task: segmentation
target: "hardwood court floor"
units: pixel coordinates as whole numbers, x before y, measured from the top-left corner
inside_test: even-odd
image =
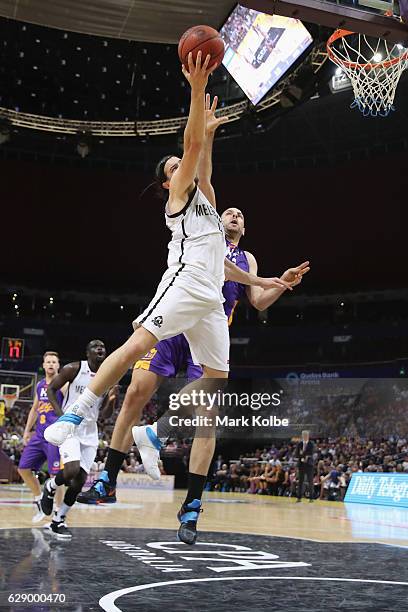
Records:
[[[162,612],[169,609],[173,612],[274,612],[408,612],[408,511],[376,506],[322,502],[296,504],[292,499],[240,494],[206,494],[197,545],[191,547],[176,541],[176,513],[185,494],[181,491],[120,490],[118,504],[101,506],[76,505],[66,519],[73,535],[69,541],[56,540],[50,531],[31,523],[33,512],[30,495],[24,488],[3,486],[0,490],[0,611],[36,610],[43,612]],[[64,596],[65,603],[21,606],[10,602],[16,594],[21,597]]]
[[[408,547],[408,510],[361,504],[345,504],[338,502],[315,501],[312,505],[305,500],[297,505],[294,499],[233,493],[204,493],[204,511],[200,518],[200,531],[227,532],[289,537],[326,542],[374,542]],[[119,489],[117,504],[92,506],[76,504],[68,516],[67,523],[73,527],[108,527],[166,529],[177,529],[176,514],[185,495],[184,491],[162,491]],[[30,493],[22,486],[0,486],[0,528],[27,528],[33,526],[31,520],[33,513]]]

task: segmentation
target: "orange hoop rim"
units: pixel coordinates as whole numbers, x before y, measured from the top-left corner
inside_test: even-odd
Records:
[[[0,396],[0,399],[3,399],[7,407],[13,407],[14,403],[16,402],[18,398],[17,394],[2,394],[4,395]]]
[[[377,63],[368,63],[362,64],[358,62],[349,62],[340,58],[333,52],[332,48],[333,43],[340,39],[357,33],[342,29],[337,29],[330,37],[327,42],[326,47],[329,58],[335,63],[349,68],[371,70],[371,69],[388,68],[395,65],[408,58],[408,51],[407,51],[399,56],[392,59]]]

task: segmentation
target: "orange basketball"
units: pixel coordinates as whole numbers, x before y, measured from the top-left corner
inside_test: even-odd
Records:
[[[218,31],[211,27],[206,25],[198,25],[187,30],[180,39],[178,47],[178,54],[181,62],[188,68],[188,54],[192,52],[193,61],[196,61],[197,54],[201,49],[202,55],[203,62],[208,54],[212,56],[208,67],[221,64],[225,51],[224,43]]]

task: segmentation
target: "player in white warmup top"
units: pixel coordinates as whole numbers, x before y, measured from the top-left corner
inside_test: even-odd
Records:
[[[199,51],[195,66],[190,53],[188,60],[188,70],[183,67],[183,72],[191,87],[191,100],[189,116],[184,135],[184,151],[182,159],[170,156],[163,161],[163,188],[170,192],[165,211],[166,223],[173,235],[169,245],[168,268],[162,278],[155,296],[143,314],[134,321],[134,332],[124,344],[107,357],[90,383],[80,396],[55,423],[46,429],[45,438],[52,443],[60,446],[82,421],[102,395],[119,380],[132,365],[154,347],[158,341],[184,333],[188,341],[193,359],[203,367],[203,377],[186,386],[181,393],[190,393],[194,390],[201,390],[205,381],[207,390],[216,392],[228,377],[229,347],[228,321],[222,306],[223,301],[222,288],[226,275],[229,280],[265,287],[291,288],[291,284],[277,278],[263,279],[243,271],[226,259],[225,235],[220,217],[196,183],[197,170],[205,138],[205,91],[209,75],[215,68],[208,69],[209,55],[203,62]],[[199,481],[207,472],[215,447],[215,434],[210,436],[199,438],[194,442],[190,462],[197,465],[195,472]],[[149,471],[149,460],[157,468],[157,447],[161,446],[153,425],[145,434],[145,440],[137,440],[145,468]],[[188,536],[185,541],[191,544],[195,538]],[[204,443],[207,450],[204,460],[202,449]],[[187,514],[190,508],[182,508]]]

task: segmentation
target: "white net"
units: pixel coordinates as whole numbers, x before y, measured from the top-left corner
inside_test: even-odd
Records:
[[[8,409],[12,408],[19,397],[19,391],[20,389],[18,385],[10,384],[0,384],[0,402],[3,402]]]
[[[364,116],[388,116],[391,111],[395,110],[393,103],[397,86],[402,73],[408,67],[408,50],[399,44],[393,44],[381,39],[374,39],[361,34],[357,34],[342,30],[338,30],[332,35],[327,44],[328,55],[333,62],[341,68],[350,80],[353,88],[354,98],[351,108],[358,108]]]
[[[16,395],[6,395],[4,396],[0,396],[0,406],[2,402],[8,410],[14,407],[14,405],[18,398]]]

